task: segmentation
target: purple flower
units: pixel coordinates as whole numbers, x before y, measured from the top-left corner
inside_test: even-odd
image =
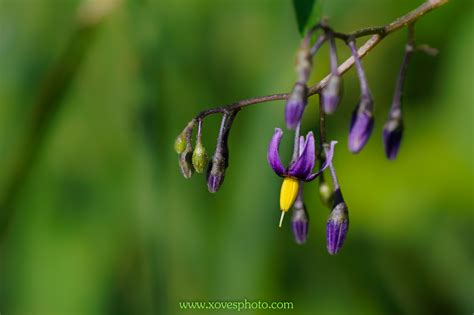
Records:
[[[372,110],[373,103],[371,98],[367,98],[363,97],[359,104],[352,114],[352,117],[349,134],[349,149],[352,153],[356,153],[360,152],[367,142],[371,134],[373,127],[374,121],[373,117]]]
[[[383,130],[383,138],[385,150],[386,155],[388,159],[393,160],[395,159],[399,150],[400,145],[402,137],[404,127],[403,126],[403,122],[401,118],[397,118],[391,117],[386,123]]]
[[[302,201],[296,201],[293,209],[292,224],[292,228],[295,240],[297,244],[303,244],[306,242],[308,234],[308,229],[309,217],[305,207]]]
[[[287,101],[285,109],[285,118],[286,124],[288,129],[295,129],[298,124],[301,120],[305,107],[307,104],[307,88],[305,84],[300,83],[296,83]]]
[[[331,145],[324,164],[318,172],[312,173],[316,160],[315,145],[313,133],[309,132],[306,137],[300,137],[298,146],[299,148],[299,153],[286,169],[280,159],[278,149],[283,133],[281,129],[276,128],[268,149],[268,162],[278,176],[284,177],[280,193],[280,208],[282,212],[279,226],[281,227],[284,215],[292,206],[297,196],[300,186],[300,181],[312,181],[324,171],[332,160],[334,148],[336,141],[332,141]]]
[[[330,254],[333,255],[337,254],[342,247],[346,237],[348,229],[349,223],[348,209],[341,195],[339,190],[335,192],[336,194],[336,200],[335,205],[330,213],[326,227],[327,249]]]
[[[281,177],[292,177],[306,182],[314,180],[318,176],[328,167],[333,157],[334,147],[337,141],[332,141],[330,147],[325,163],[319,171],[315,173],[312,173],[316,160],[314,134],[310,131],[305,138],[303,137],[300,138],[300,148],[298,158],[290,163],[289,167],[285,168],[282,163],[278,152],[283,132],[280,128],[275,128],[275,131],[270,143],[268,151],[268,162],[277,175]]]

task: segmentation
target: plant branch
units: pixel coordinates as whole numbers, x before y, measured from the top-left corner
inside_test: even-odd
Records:
[[[386,36],[407,26],[415,22],[427,13],[447,3],[450,0],[428,0],[415,9],[384,26],[378,27],[370,27],[361,29],[348,34],[333,32],[334,37],[347,41],[347,40],[372,35],[358,50],[358,54],[360,59],[364,58],[368,52],[378,45]],[[202,119],[207,116],[212,114],[235,110],[261,103],[278,100],[284,100],[289,97],[289,93],[279,93],[246,99],[226,105],[201,111],[194,119]],[[308,96],[318,94],[327,84],[331,74],[329,74],[320,81],[308,89]],[[354,64],[354,58],[349,56],[338,68],[339,75],[341,75],[348,71]],[[319,26],[324,29],[325,26]]]

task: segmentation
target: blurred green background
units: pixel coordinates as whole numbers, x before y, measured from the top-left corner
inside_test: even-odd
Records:
[[[202,174],[186,181],[180,174],[172,142],[188,121],[200,110],[245,98],[290,90],[295,79],[294,56],[300,41],[291,0],[166,0],[90,1],[68,0],[0,0],[0,314],[206,314],[199,311],[179,311],[178,300],[242,300],[293,301],[295,310],[280,313],[313,314],[471,314],[474,310],[473,120],[474,92],[474,1],[456,0],[422,18],[416,26],[417,43],[426,43],[441,50],[437,58],[416,53],[410,65],[405,93],[405,136],[397,161],[390,162],[384,158],[381,135],[403,51],[406,31],[400,31],[387,38],[363,60],[376,104],[376,128],[366,148],[357,156],[347,152],[348,121],[358,98],[358,83],[353,69],[344,78],[344,98],[337,115],[328,118],[328,138],[339,140],[334,161],[350,212],[351,224],[346,244],[338,256],[330,256],[325,249],[325,223],[329,212],[319,201],[316,181],[304,187],[311,220],[309,241],[302,247],[294,243],[288,217],[282,230],[277,228],[280,180],[266,163],[267,145],[275,126],[283,126],[284,101],[265,103],[240,112],[230,136],[230,165],[223,188],[216,195],[209,194]],[[321,9],[336,30],[347,32],[363,27],[384,24],[418,6],[422,1],[339,0],[322,2]],[[213,151],[219,122],[217,115],[204,123],[204,145]],[[312,83],[328,72],[327,46],[316,58]],[[304,116],[304,130],[315,128],[317,97],[313,97]],[[291,134],[287,131],[281,152],[290,151]],[[348,57],[348,50],[340,46],[340,58]],[[244,314],[266,314],[271,311],[255,310]]]

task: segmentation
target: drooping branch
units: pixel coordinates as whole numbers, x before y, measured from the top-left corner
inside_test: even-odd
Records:
[[[450,0],[427,0],[417,8],[402,16],[387,25],[379,27],[370,27],[358,30],[351,33],[345,34],[332,31],[334,37],[345,41],[365,36],[372,35],[358,50],[358,54],[360,59],[364,58],[368,52],[378,45],[386,36],[403,28],[415,22],[427,13],[447,3]],[[289,93],[279,93],[246,99],[226,105],[204,110],[197,114],[195,119],[200,120],[209,115],[217,113],[222,113],[239,109],[253,105],[278,100],[284,100],[289,97]],[[331,75],[329,74],[320,81],[308,89],[308,97],[317,94],[326,86]],[[354,64],[354,57],[349,57],[337,68],[340,75],[346,73]],[[326,27],[322,26],[323,30]]]

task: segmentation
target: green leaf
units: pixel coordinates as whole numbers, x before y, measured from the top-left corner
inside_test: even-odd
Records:
[[[320,18],[320,12],[319,7],[316,0],[292,0],[297,20],[298,29],[302,37],[310,27],[317,23]]]

